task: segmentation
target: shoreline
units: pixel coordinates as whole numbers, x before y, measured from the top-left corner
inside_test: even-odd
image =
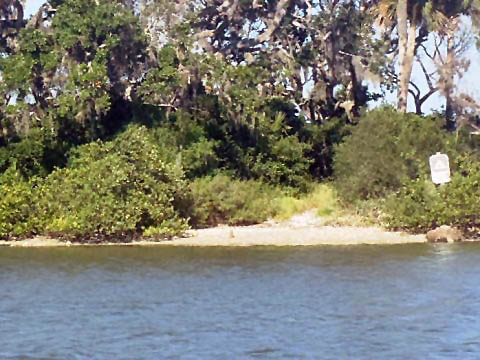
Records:
[[[9,247],[71,247],[114,246],[197,247],[237,247],[260,246],[319,246],[323,245],[334,246],[363,245],[385,245],[427,243],[425,234],[415,235],[398,232],[390,232],[377,227],[327,226],[308,225],[304,226],[291,226],[283,224],[274,225],[262,224],[249,226],[219,226],[211,228],[186,231],[185,236],[162,241],[143,240],[122,243],[110,242],[96,244],[80,243],[74,243],[44,236],[38,236],[30,239],[18,240],[0,240],[0,246]]]

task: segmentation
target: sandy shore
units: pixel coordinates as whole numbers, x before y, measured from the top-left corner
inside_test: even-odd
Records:
[[[192,237],[175,239],[169,242],[170,245],[177,246],[302,246],[325,245],[349,245],[372,244],[392,244],[423,243],[427,241],[425,235],[411,235],[394,232],[388,232],[378,228],[372,227],[365,228],[359,227],[351,227],[313,226],[301,227],[277,226],[271,227],[252,226],[248,227],[221,227],[192,231],[190,233]]]
[[[331,226],[324,226],[324,219],[317,216],[315,210],[311,210],[302,214],[296,215],[289,220],[281,223],[270,221],[259,225],[234,227],[226,226],[219,226],[212,228],[187,231],[184,237],[175,238],[171,240],[157,241],[145,240],[127,243],[116,243],[86,244],[66,242],[51,238],[40,236],[34,238],[17,241],[0,241],[0,246],[23,247],[108,246],[197,246],[201,247],[238,246],[304,246],[327,245],[396,244],[423,243],[427,242],[426,235],[413,235],[397,232],[389,232],[377,227]]]
[[[424,235],[411,235],[394,232],[388,232],[378,228],[317,226],[294,227],[288,226],[270,226],[256,225],[258,226],[234,227],[225,226],[206,229],[188,231],[185,237],[156,242],[146,240],[130,243],[113,243],[101,244],[100,246],[222,246],[302,246],[325,245],[349,245],[372,244],[394,244],[423,243],[427,241]],[[80,244],[65,242],[50,238],[40,236],[30,239],[15,241],[0,241],[0,246],[21,247],[98,246],[100,245]]]

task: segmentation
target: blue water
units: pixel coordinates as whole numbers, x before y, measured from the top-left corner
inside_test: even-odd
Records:
[[[337,359],[480,359],[480,245],[430,245],[282,248],[99,248],[27,249],[0,248],[0,359]]]

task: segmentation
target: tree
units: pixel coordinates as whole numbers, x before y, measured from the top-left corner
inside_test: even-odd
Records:
[[[12,52],[16,45],[15,42],[16,37],[21,29],[25,26],[24,11],[24,0],[4,0],[0,2],[0,54],[8,54]]]
[[[419,44],[416,56],[416,60],[423,72],[428,88],[425,93],[412,81],[410,82],[411,88],[408,90],[413,97],[417,114],[421,116],[423,103],[432,95],[438,92],[445,96],[446,91],[453,95],[455,76],[461,77],[469,67],[470,61],[464,58],[464,54],[468,49],[472,42],[472,37],[471,30],[467,27],[460,31],[456,31],[452,36],[446,36],[447,31],[453,26],[459,28],[465,26],[457,24],[461,17],[453,19],[444,19],[441,26],[438,24],[430,24],[429,26],[432,30],[428,46],[424,44]],[[453,96],[449,103],[453,103]],[[451,110],[446,112],[451,115]],[[441,19],[437,16],[437,21]]]
[[[66,0],[53,10],[47,2],[20,32],[16,39],[17,47],[12,53],[0,60],[0,69],[3,80],[2,98],[3,127],[11,134],[25,134],[30,128],[39,126],[49,128],[65,140],[77,143],[100,136],[119,126],[118,122],[128,114],[129,92],[130,85],[143,75],[142,63],[144,62],[146,42],[136,17],[117,3],[100,2],[98,6],[94,0]]]
[[[378,22],[384,29],[391,29],[396,28],[398,36],[398,57],[399,65],[397,110],[401,112],[407,112],[407,107],[410,81],[416,52],[419,43],[426,40],[428,32],[424,16],[424,8],[427,2],[414,0],[380,0],[373,9],[377,17]],[[431,7],[431,13],[434,14],[436,9]]]
[[[466,0],[448,1],[444,0],[437,0],[434,5],[439,11],[441,15],[431,18],[432,23],[431,27],[439,33],[440,37],[446,41],[446,57],[444,61],[441,61],[439,86],[446,100],[445,114],[446,124],[446,128],[451,131],[456,130],[454,88],[455,76],[464,72],[468,68],[469,63],[461,60],[460,55],[466,47],[465,40],[466,36],[458,36],[462,21],[460,16],[464,15],[468,16],[474,24],[479,22],[480,8],[480,4],[478,1]]]
[[[245,62],[262,66],[274,74],[263,87],[293,100],[311,122],[322,123],[331,118],[347,114],[351,117],[355,116],[371,97],[363,81],[366,77],[378,81],[382,79],[381,73],[385,63],[374,54],[385,45],[373,37],[373,26],[370,13],[365,11],[364,2],[347,0],[324,0],[314,3],[304,0],[288,0],[265,2],[254,2],[254,7],[250,2],[209,0],[204,2],[197,15],[191,22],[191,26],[199,43],[205,51],[217,54],[233,64]]]

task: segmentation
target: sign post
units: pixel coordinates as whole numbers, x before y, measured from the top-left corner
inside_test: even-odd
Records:
[[[438,152],[434,155],[430,156],[429,161],[431,171],[431,175],[433,183],[438,184],[442,184],[450,182],[450,174],[449,159],[447,155]]]

